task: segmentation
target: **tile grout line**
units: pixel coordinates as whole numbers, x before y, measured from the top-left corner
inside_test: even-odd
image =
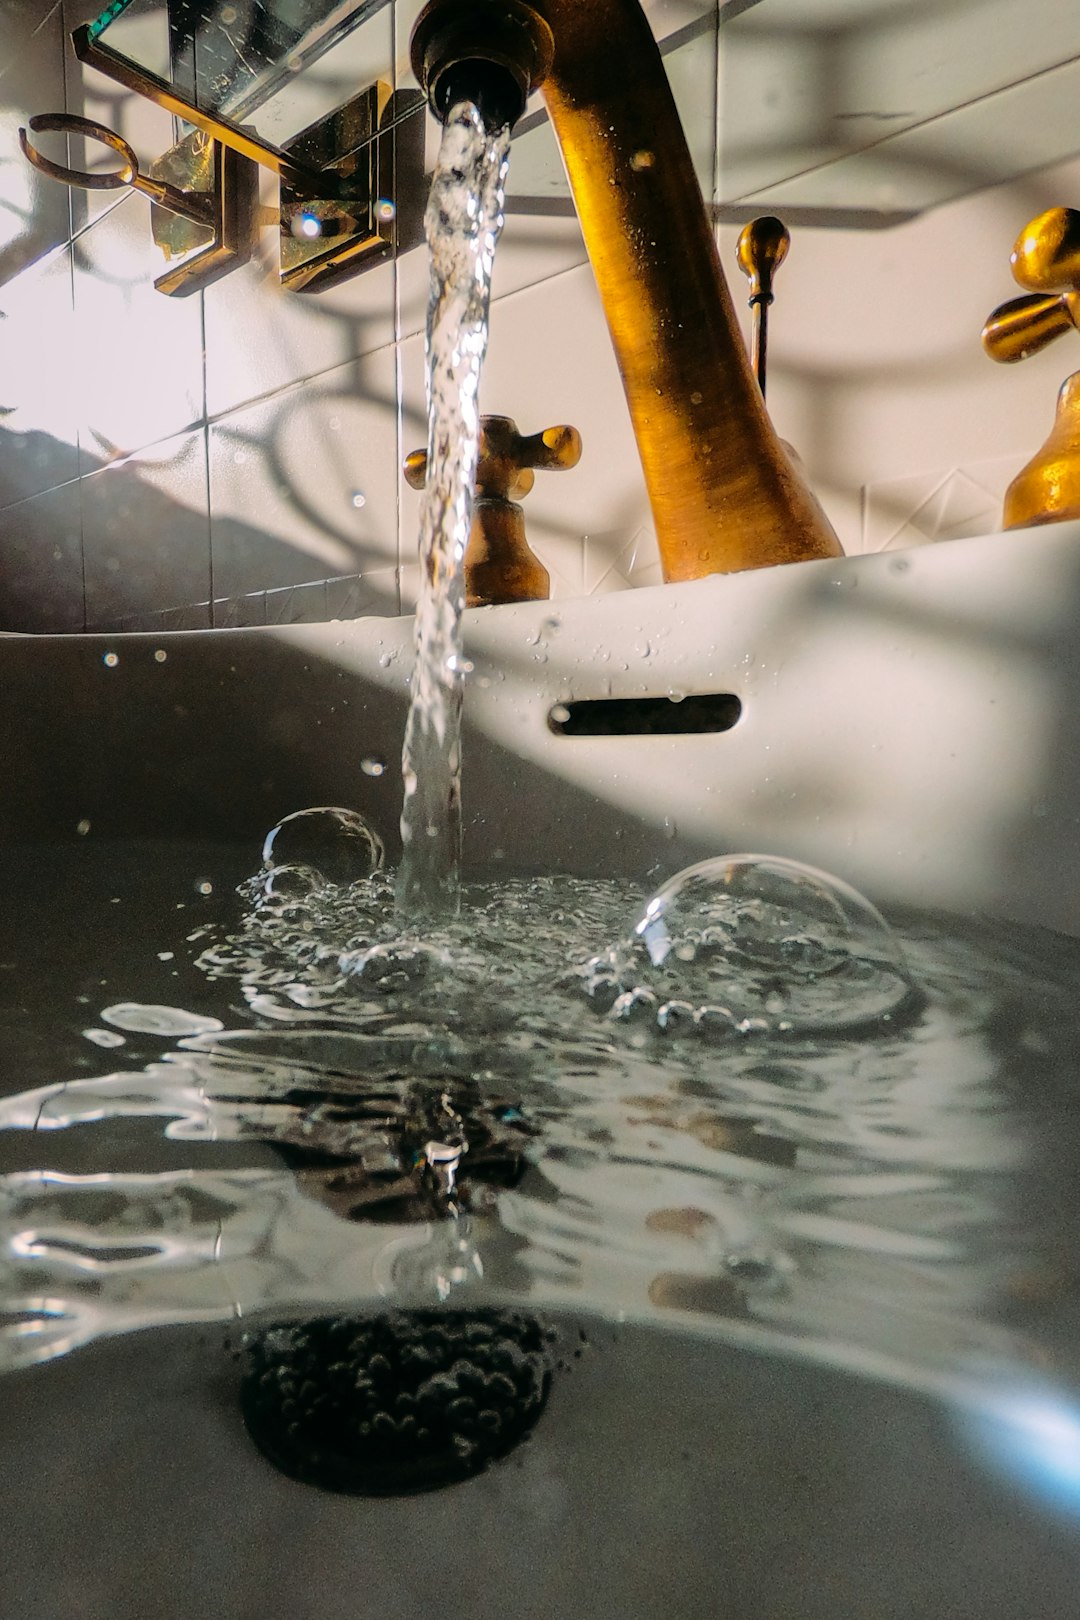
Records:
[[[209,628],[215,628],[215,606],[213,528],[211,506],[209,432],[207,377],[207,334],[205,289],[199,292],[201,348],[201,366],[203,418],[200,430],[201,434],[206,502],[206,532],[208,579],[208,599],[207,619]]]

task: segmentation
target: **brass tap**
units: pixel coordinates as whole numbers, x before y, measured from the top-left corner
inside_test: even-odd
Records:
[[[1001,363],[1014,363],[1034,354],[1065,333],[1080,329],[1080,211],[1054,207],[1029,222],[1018,237],[1010,259],[1014,279],[1029,291],[1025,296],[1005,302],[990,315],[981,335],[988,356]],[[1080,375],[1080,371],[1067,378],[1059,391],[1054,427],[1042,447],[1013,480],[1004,497],[1003,527],[1008,530],[1080,517]]]
[[[429,0],[411,37],[413,66],[438,116],[475,81],[480,99],[521,107],[528,91],[540,85],[560,145],[621,372],[654,516],[664,576],[669,581],[842,553],[833,529],[771,426],[743,344],[715,241],[659,52],[639,0]],[[510,67],[512,84],[504,95],[491,91],[492,73]]]
[[[468,607],[547,599],[550,593],[550,574],[528,546],[522,507],[517,502],[535,486],[534,469],[555,471],[573,468],[581,458],[582,436],[572,426],[560,425],[529,436],[522,436],[511,418],[491,415],[481,417],[481,434],[470,535],[464,560],[466,601]],[[407,457],[404,466],[405,479],[413,489],[422,490],[426,481],[428,452],[418,448]]]

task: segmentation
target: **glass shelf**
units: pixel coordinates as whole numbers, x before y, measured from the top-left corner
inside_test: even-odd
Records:
[[[1080,153],[1080,7],[1068,0],[762,0],[642,0],[662,49],[705,194],[724,219],[773,210],[806,222],[887,224],[956,197]],[[283,152],[294,138],[378,79],[397,90],[416,88],[406,60],[409,29],[424,0],[117,0],[89,27],[94,40],[176,88],[189,104],[241,127],[274,151]],[[509,194],[520,211],[569,212],[571,204],[557,149],[538,98],[516,133]]]

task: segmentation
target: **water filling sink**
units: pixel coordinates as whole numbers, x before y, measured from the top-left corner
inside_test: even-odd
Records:
[[[620,1049],[630,1137],[598,1089],[593,1133],[561,1134],[557,1072],[517,1107],[529,1032],[511,1024],[457,1074],[452,1043],[436,1058],[400,1010],[322,1025],[318,986],[260,1001],[236,976],[210,981],[194,962],[216,907],[234,929],[268,828],[308,805],[359,809],[395,855],[412,623],[387,621],[156,636],[0,637],[1,867],[7,901],[0,1002],[6,1059],[0,1107],[0,1318],[5,1610],[28,1618],[412,1616],[708,1617],[1034,1620],[1071,1611],[1080,1571],[1080,1499],[1072,1005],[1080,958],[1078,524],[912,551],[818,562],[600,598],[479,610],[466,615],[465,868],[486,881],[534,873],[617,880],[641,900],[687,864],[744,849],[810,864],[861,890],[911,944],[915,976],[943,912],[978,934],[999,986],[991,1007],[957,947],[955,989],[903,1011],[923,1045],[863,1046],[834,1073],[828,1037],[734,1037],[668,1085],[651,1012]],[[355,1495],[289,1460],[295,1434],[254,1442],[249,1332],[288,1359],[297,1323],[415,1307],[407,1260],[421,1240],[458,1243],[467,1270],[468,1223],[499,1218],[505,1238],[482,1279],[500,1309],[534,1312],[548,1338],[528,1434],[486,1469],[437,1489]],[[335,1216],[316,1160],[229,1111],[230,1031],[256,1026],[261,1041],[296,1032],[290,1097],[362,1072],[310,1058],[320,1036],[380,1044],[380,1106],[405,1121],[435,1200],[452,1171],[475,1181],[471,1213],[408,1221],[396,1207]],[[490,1340],[505,1331],[449,1285],[442,1304],[474,1348],[453,1361],[457,1400],[523,1362]],[[274,1305],[263,1290],[264,1229],[231,1187],[281,1191]],[[447,1171],[432,1110],[465,1115],[467,1102],[486,1131]],[[738,1211],[789,1235],[790,1273],[737,1236]],[[166,1189],[155,1244],[125,1215],[152,1180]],[[603,1006],[582,1012],[579,1040],[624,1039]],[[114,1196],[112,1271],[95,1246],[101,1195]],[[826,1333],[793,1316],[816,1292],[831,1303]],[[82,1302],[77,1334],[57,1292],[60,1274]],[[326,1275],[304,1276],[300,1256],[324,1243]],[[171,1026],[144,1019],[147,1006],[196,1014]],[[48,1347],[20,1356],[53,1311]],[[906,1343],[902,1303],[920,1300]],[[155,1113],[158,1089],[183,1099]],[[264,1127],[282,1099],[265,1091]]]

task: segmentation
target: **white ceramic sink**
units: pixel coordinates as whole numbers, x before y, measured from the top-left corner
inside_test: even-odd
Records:
[[[547,1414],[529,1444],[481,1477],[424,1497],[375,1500],[328,1494],[282,1477],[246,1440],[220,1324],[242,1271],[223,1276],[218,1324],[127,1333],[0,1379],[1,1515],[0,1611],[27,1620],[187,1620],[200,1611],[221,1620],[434,1620],[449,1611],[481,1620],[1032,1620],[1073,1612],[1080,1569],[1076,1524],[986,1467],[934,1380],[850,1371],[808,1343],[780,1356],[737,1314],[720,1335],[588,1316],[589,1351],[577,1362],[574,1320]],[[834,872],[886,908],[895,902],[1032,922],[1080,935],[1080,523],[908,552],[818,563],[600,598],[469,613],[465,754],[466,853],[473,868],[631,875],[646,890],[693,859],[741,849],[790,856]],[[137,839],[233,841],[256,861],[264,832],[288,813],[315,804],[355,806],[395,847],[412,622],[374,619],[347,624],[154,636],[0,637],[0,839],[76,873],[79,846]],[[681,716],[699,695],[717,694],[733,726],[699,734],[565,735],[566,715],[610,725],[609,701],[668,699]],[[66,1142],[27,1134],[13,1149],[51,1167]],[[1063,1425],[1061,1446],[1077,1446],[1064,1406],[1034,1418]],[[158,1172],[189,1164],[163,1136]],[[1069,1273],[1070,1216],[1062,1215],[1062,1268]],[[37,1082],[11,1072],[5,1094]],[[358,1253],[376,1229],[354,1228]]]
[[[473,867],[603,873],[670,872],[698,857],[742,849],[791,856],[835,872],[876,899],[995,914],[1080,933],[1080,863],[1072,859],[1080,815],[1080,524],[564,602],[480,610],[467,614],[467,650],[476,667],[467,684],[464,792],[467,858]],[[7,768],[0,789],[0,833],[6,840],[73,840],[86,820],[90,839],[131,835],[257,839],[285,813],[320,802],[356,806],[375,820],[393,853],[401,794],[398,770],[413,639],[411,620],[368,619],[352,623],[163,635],[0,638],[0,737]],[[572,737],[552,732],[548,715],[560,703],[674,694],[735,694],[743,712],[731,730],[705,735]],[[387,768],[374,778],[361,765],[375,757]]]

